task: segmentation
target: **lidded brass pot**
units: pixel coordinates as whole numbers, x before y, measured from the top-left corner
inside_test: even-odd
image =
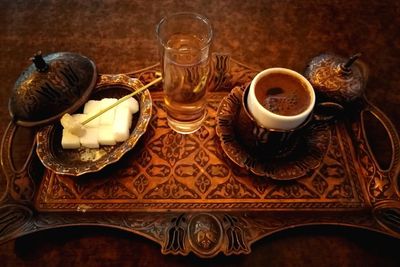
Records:
[[[95,86],[97,78],[97,73],[95,64],[89,59],[76,53],[66,52],[61,52],[47,55],[44,58],[39,51],[32,59],[33,63],[20,75],[14,86],[9,102],[8,109],[13,120],[17,125],[30,127],[48,124],[57,120],[65,113],[73,113],[86,102]]]
[[[368,71],[366,65],[357,60],[362,54],[358,54],[354,55],[348,59],[339,55],[331,54],[321,54],[311,60],[307,66],[304,75],[311,83],[320,101],[330,101],[343,107],[362,96],[365,88],[368,76]]]

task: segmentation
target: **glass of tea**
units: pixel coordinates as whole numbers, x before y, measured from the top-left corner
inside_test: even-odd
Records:
[[[161,67],[163,79],[164,101],[169,126],[178,133],[187,134],[192,133],[199,129],[206,116],[206,85],[210,71],[209,66],[209,53],[213,34],[212,27],[208,19],[201,15],[194,13],[183,12],[185,13],[177,13],[163,18],[156,27],[156,32],[159,43],[159,48],[161,59]]]

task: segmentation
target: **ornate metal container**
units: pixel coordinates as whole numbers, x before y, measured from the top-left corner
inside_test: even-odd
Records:
[[[325,101],[331,101],[343,105],[351,102],[358,98],[363,94],[366,84],[368,76],[368,71],[366,65],[356,60],[361,56],[361,54],[357,54],[347,59],[341,56],[333,54],[321,54],[310,61],[305,71],[305,76],[313,86],[320,100]]]
[[[59,119],[66,112],[71,113],[77,110],[82,104],[86,102],[96,83],[97,75],[95,64],[89,59],[76,53],[64,52],[49,54],[43,58],[40,52],[32,58],[33,63],[23,72],[16,82],[9,103],[9,112],[14,122],[19,125],[28,127],[44,125]]]

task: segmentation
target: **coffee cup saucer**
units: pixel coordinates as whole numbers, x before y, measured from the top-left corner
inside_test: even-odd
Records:
[[[331,138],[331,132],[330,127],[327,123],[315,122],[309,123],[304,129],[295,146],[290,153],[281,154],[277,153],[267,157],[261,156],[260,151],[256,151],[245,146],[238,135],[236,129],[237,118],[240,111],[243,91],[244,88],[239,87],[235,87],[221,102],[218,108],[216,119],[216,132],[220,140],[222,149],[229,159],[237,165],[250,171],[256,175],[267,177],[277,180],[290,180],[299,178],[304,176],[320,166],[328,148]]]

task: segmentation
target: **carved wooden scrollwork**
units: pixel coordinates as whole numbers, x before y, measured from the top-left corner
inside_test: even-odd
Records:
[[[152,88],[153,113],[146,132],[134,148],[117,162],[98,172],[76,177],[56,174],[43,168],[32,148],[25,166],[17,172],[10,159],[14,145],[16,126],[11,123],[3,138],[1,153],[2,164],[0,209],[0,242],[41,230],[71,225],[95,225],[118,228],[141,235],[160,244],[162,254],[187,255],[192,252],[200,257],[213,257],[219,253],[230,255],[250,253],[252,243],[275,232],[302,225],[333,224],[360,227],[400,238],[399,223],[400,206],[398,183],[400,147],[397,134],[393,126],[382,113],[366,100],[352,116],[344,117],[324,126],[323,130],[326,143],[323,147],[322,161],[316,168],[308,171],[300,178],[288,181],[277,181],[268,177],[259,177],[240,167],[225,154],[216,131],[217,123],[216,116],[221,102],[234,87],[242,88],[251,81],[257,71],[237,62],[225,54],[214,54],[212,62],[212,74],[209,81],[208,114],[203,127],[192,135],[178,135],[167,126],[161,87]],[[389,133],[394,155],[391,166],[386,170],[380,170],[369,147],[361,117],[363,110],[370,110],[378,117]],[[128,74],[146,83],[154,78],[159,65]]]

